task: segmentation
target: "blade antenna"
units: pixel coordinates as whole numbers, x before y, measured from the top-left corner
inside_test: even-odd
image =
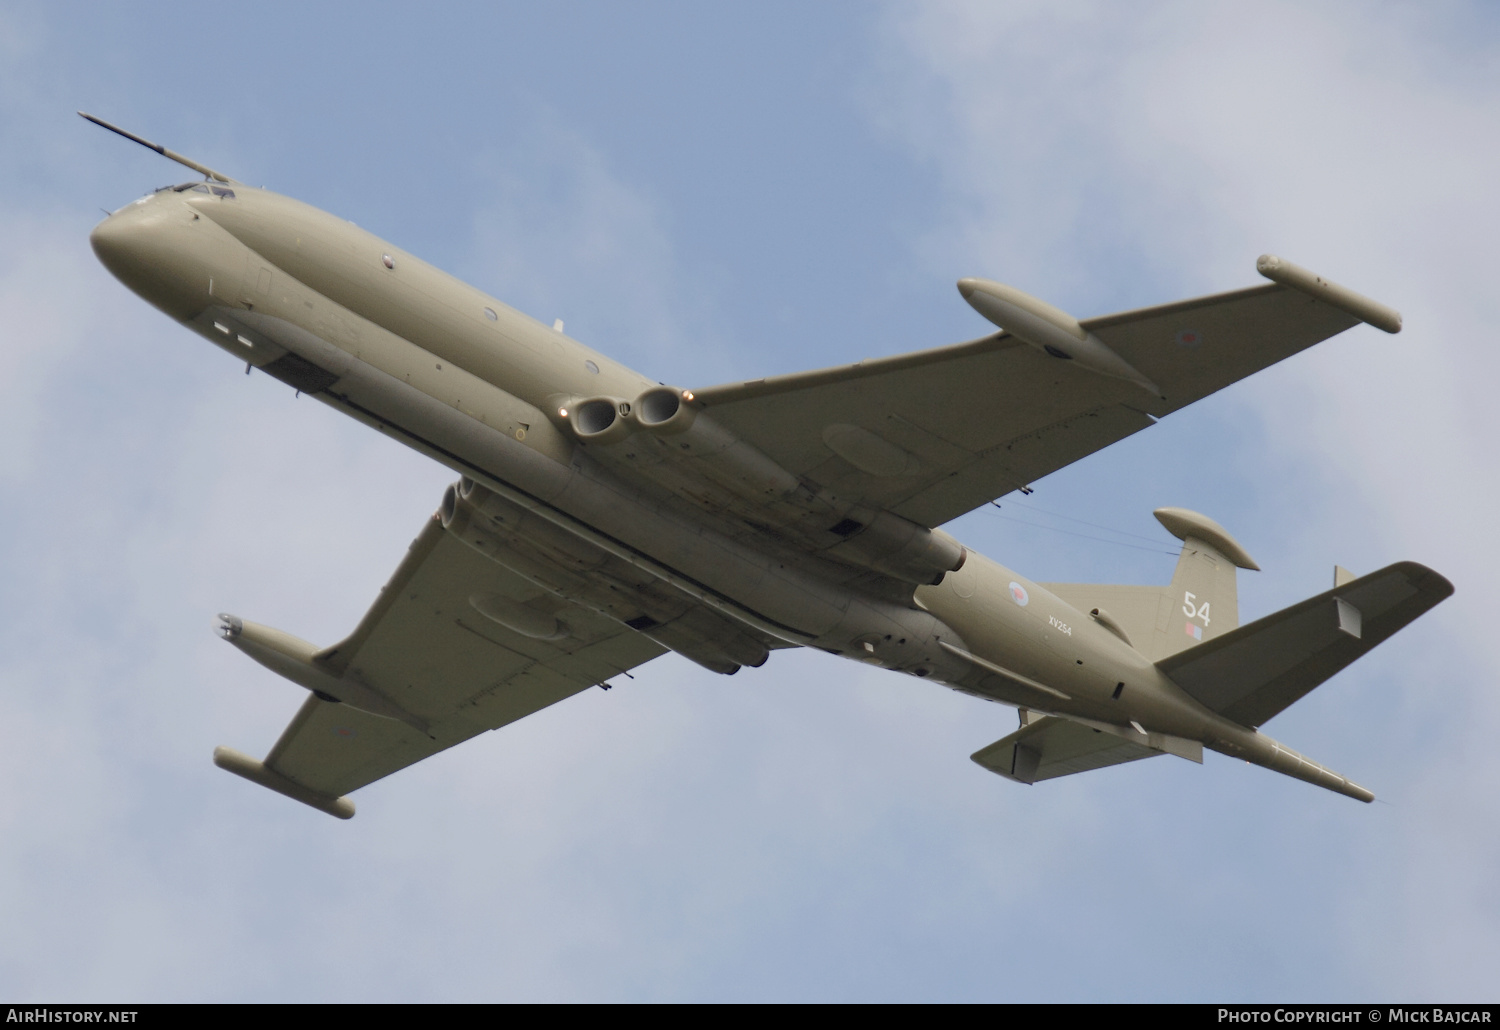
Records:
[[[160,145],[156,144],[85,112],[77,111],[79,115],[89,121],[202,174],[207,178],[226,183],[237,183],[237,181],[223,174]]]

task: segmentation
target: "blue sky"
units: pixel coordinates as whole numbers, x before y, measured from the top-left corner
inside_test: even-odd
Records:
[[[0,997],[21,1000],[1152,1000],[1493,999],[1500,954],[1495,736],[1500,727],[1487,615],[1497,607],[1494,383],[1500,31],[1484,5],[1278,4],[263,5],[255,8],[3,3],[0,22],[0,728]],[[1160,539],[1160,551],[1126,549],[976,512],[950,527],[966,542],[1037,579],[1164,582],[1173,563],[1150,509],[1185,504],[1224,522],[1267,571],[1240,579],[1247,620],[1325,588],[1335,561],[1362,572],[1408,557],[1454,579],[1456,597],[1275,721],[1272,734],[1376,790],[1370,807],[1211,754],[1202,768],[1167,758],[1024,788],[984,773],[966,756],[1014,728],[1011,711],[815,654],[787,654],[727,681],[672,658],[359,792],[360,816],[346,825],[227,776],[208,762],[217,743],[263,755],[301,697],[210,634],[222,609],[326,643],[346,633],[374,597],[452,474],[234,364],[127,293],[88,253],[87,231],[109,209],[186,173],[77,119],[82,107],[241,178],[344,215],[652,376],[691,387],[949,343],[986,330],[952,286],[964,274],[1010,281],[1082,317],[1256,283],[1254,257],[1274,251],[1402,309],[1408,328],[1395,338],[1361,327],[1042,482],[1028,506]]]

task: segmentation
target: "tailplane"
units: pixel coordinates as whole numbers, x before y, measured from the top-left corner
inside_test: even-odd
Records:
[[[1165,587],[1082,584],[1040,584],[1142,652],[1176,687],[1225,720],[1200,741],[1165,736],[1132,722],[1129,727],[1022,711],[1020,730],[972,755],[973,761],[1009,779],[1029,783],[1168,753],[1200,762],[1204,746],[1368,803],[1375,796],[1368,790],[1259,732],[1259,727],[1453,593],[1453,584],[1436,572],[1415,562],[1400,562],[1361,577],[1336,566],[1332,589],[1240,627],[1237,598],[1237,569],[1259,569],[1242,547],[1218,524],[1199,513],[1165,507],[1154,513],[1163,526],[1184,542],[1171,583]]]
[[[1453,584],[1435,571],[1414,562],[1401,562],[1361,577],[1350,578],[1343,569],[1336,570],[1335,588],[1267,616],[1193,651],[1157,661],[1158,668],[1207,708],[1246,727],[1258,727],[1453,593]]]

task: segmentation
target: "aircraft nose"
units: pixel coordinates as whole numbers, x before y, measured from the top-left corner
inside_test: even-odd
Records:
[[[98,224],[90,234],[90,243],[98,259],[116,279],[149,302],[177,317],[193,317],[208,300],[208,286],[214,271],[206,265],[202,236],[187,229],[184,211],[152,203],[129,205]]]
[[[117,212],[99,223],[90,234],[90,242],[94,252],[101,263],[119,278],[126,279],[131,271],[139,267],[144,257],[143,232],[139,220]]]

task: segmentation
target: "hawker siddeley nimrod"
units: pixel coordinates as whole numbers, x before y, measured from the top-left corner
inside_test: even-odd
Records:
[[[1206,747],[1367,802],[1371,792],[1259,732],[1261,725],[1453,592],[1441,574],[1407,561],[1358,577],[1337,568],[1333,589],[1241,627],[1235,570],[1258,567],[1226,529],[1200,513],[1169,507],[1155,516],[1184,545],[1167,587],[1037,583],[968,549],[938,526],[1145,428],[1174,411],[1361,322],[1397,333],[1398,313],[1273,256],[1259,259],[1262,286],[1082,321],[1004,284],[961,279],[959,293],[1000,330],[966,343],[839,367],[698,389],[664,386],[622,366],[345,221],[285,196],[252,187],[86,115],[205,176],[133,201],[100,223],[90,238],[100,261],[131,290],[244,363],[428,455],[460,474],[368,613],[345,640],[323,647],[228,614],[218,624],[225,640],[310,693],[264,761],[221,746],[213,755],[221,768],[343,819],[355,812],[346,794],[484,731],[498,728],[672,651],[719,675],[762,665],[774,649],[807,645],[1018,708],[1020,728],[971,756],[982,767],[1024,784],[1167,753],[1199,762]]]

